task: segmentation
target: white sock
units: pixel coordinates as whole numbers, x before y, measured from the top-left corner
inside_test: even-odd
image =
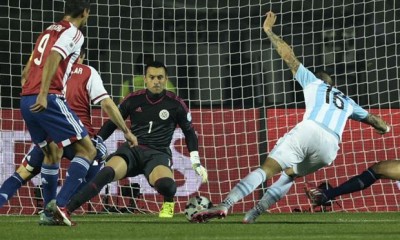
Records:
[[[259,210],[263,210],[262,212],[268,209],[274,204],[278,201],[284,196],[285,196],[294,183],[294,179],[289,176],[284,172],[283,171],[280,177],[275,183],[271,185],[265,193],[262,198],[259,202],[256,207]]]
[[[259,169],[254,170],[238,183],[230,192],[223,202],[223,206],[224,204],[228,208],[232,206],[237,202],[252,192],[262,183],[266,180],[266,173],[261,168],[257,168]]]

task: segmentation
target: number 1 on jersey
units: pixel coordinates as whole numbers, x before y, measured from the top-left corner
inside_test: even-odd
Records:
[[[149,128],[148,133],[151,133],[153,122],[154,121],[149,121]]]

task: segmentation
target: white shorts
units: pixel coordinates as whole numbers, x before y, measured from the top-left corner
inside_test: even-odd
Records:
[[[306,120],[299,123],[290,131],[280,138],[271,152],[268,157],[269,157],[277,161],[283,169],[289,168],[293,167],[294,172],[300,176],[304,176],[332,163],[336,157],[339,149],[339,138],[315,122],[310,120]]]

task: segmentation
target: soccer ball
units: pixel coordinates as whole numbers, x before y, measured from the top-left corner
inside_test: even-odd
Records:
[[[212,203],[207,197],[201,196],[197,196],[190,198],[186,205],[184,213],[185,213],[185,217],[187,218],[189,222],[193,222],[192,217],[195,214],[202,210],[212,207]]]

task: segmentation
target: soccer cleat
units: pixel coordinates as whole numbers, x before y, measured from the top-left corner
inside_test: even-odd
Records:
[[[53,216],[53,218],[56,222],[63,223],[68,226],[73,226],[77,225],[75,223],[71,221],[70,215],[66,207],[61,207],[57,206],[56,201],[57,200],[51,200],[47,205],[46,207],[46,211],[48,211],[52,212]]]
[[[221,204],[220,205],[203,210],[193,215],[192,220],[193,222],[204,223],[202,222],[207,222],[211,219],[215,218],[222,219],[226,217],[228,212],[228,208],[225,206]]]
[[[263,213],[261,212],[255,207],[251,209],[245,214],[245,215],[242,221],[245,224],[251,224],[255,222],[256,218],[257,218]]]
[[[172,218],[174,215],[174,209],[175,203],[173,202],[164,202],[162,206],[162,208],[160,212],[159,213],[159,217],[162,218]]]
[[[317,206],[326,205],[326,204],[329,200],[324,193],[324,190],[320,188],[313,188],[306,184],[305,188],[304,186],[304,190],[305,192],[307,197],[310,199],[313,206]]]
[[[58,225],[60,224],[54,219],[53,220],[53,216],[52,212],[49,212],[45,210],[44,210],[40,212],[39,213],[40,216],[39,225],[53,226]]]

